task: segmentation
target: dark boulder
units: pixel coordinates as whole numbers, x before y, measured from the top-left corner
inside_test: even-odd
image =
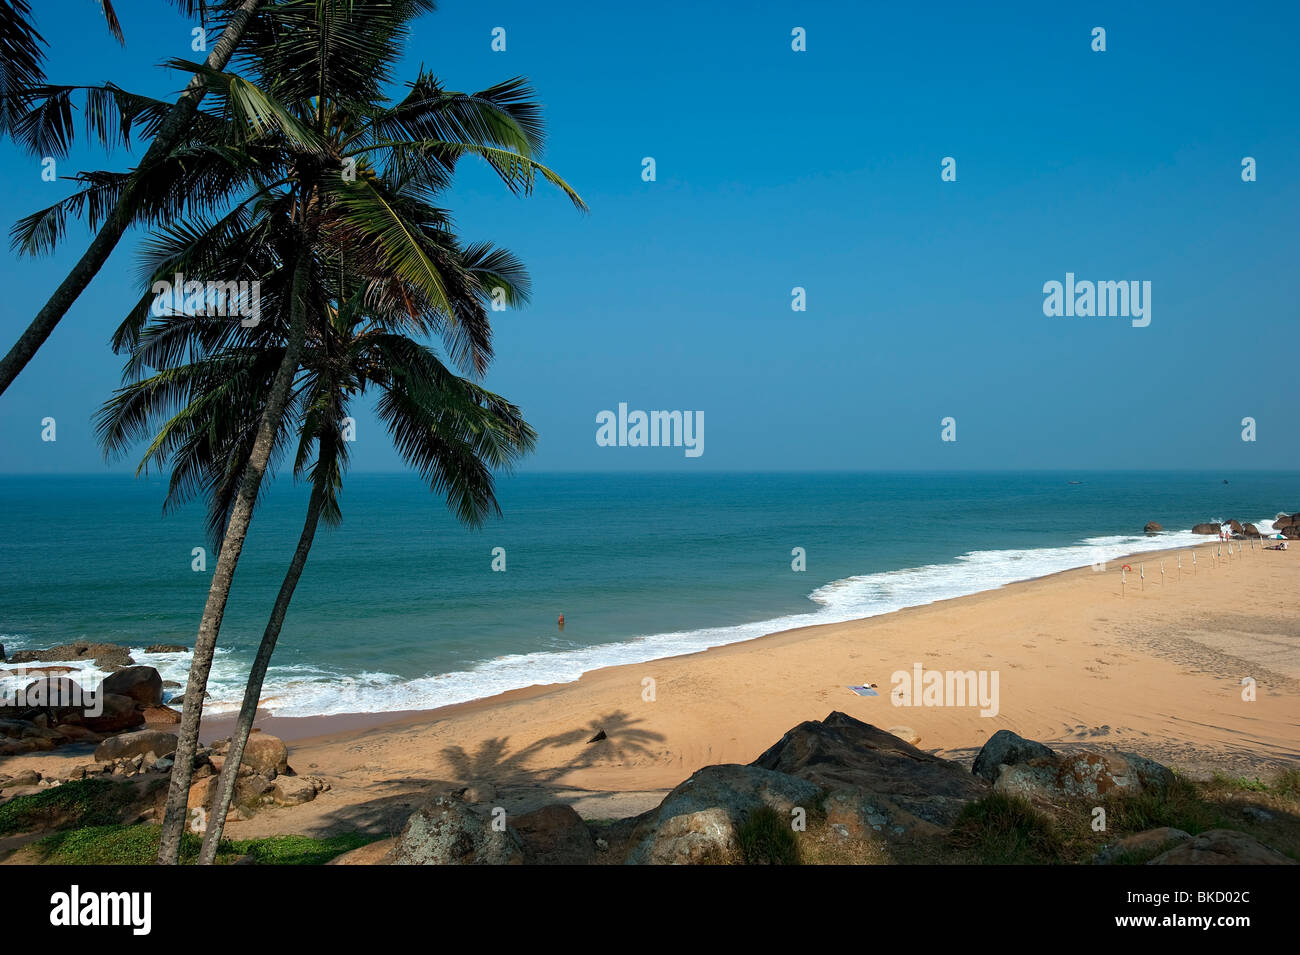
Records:
[[[995,783],[1003,765],[1013,765],[1039,758],[1051,758],[1056,755],[1050,748],[1038,742],[1025,739],[1010,731],[1003,729],[993,734],[977,754],[971,770],[974,774],[990,783]]]
[[[162,680],[157,670],[147,666],[129,666],[112,673],[103,682],[103,692],[131,697],[139,707],[160,706],[163,701]]]
[[[836,711],[822,721],[807,721],[788,731],[782,739],[758,758],[753,765],[807,779],[829,791],[844,790],[872,798],[886,816],[891,808],[901,809],[907,815],[940,826],[950,825],[965,804],[988,794],[986,782],[966,772],[959,764],[938,758],[885,731]]]

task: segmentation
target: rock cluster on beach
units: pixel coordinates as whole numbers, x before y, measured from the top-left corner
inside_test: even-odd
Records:
[[[163,704],[163,682],[156,668],[132,665],[124,647],[111,659],[128,661],[128,665],[115,665],[91,698],[65,673],[76,671],[67,666],[31,667],[44,660],[94,658],[99,669],[108,645],[79,644],[42,651],[19,651],[8,662],[22,665],[27,675],[36,677],[19,693],[0,699],[0,757],[48,750],[72,742],[99,742],[107,736],[149,724],[179,723],[180,714]],[[68,655],[77,647],[82,651],[79,655]]]
[[[1005,730],[995,733],[980,751],[971,770],[920,750],[905,740],[837,711],[825,719],[797,725],[750,765],[707,765],[671,791],[655,809],[593,829],[569,807],[556,804],[505,820],[504,811],[491,805],[496,794],[465,789],[437,794],[413,814],[398,838],[339,857],[335,864],[587,864],[593,862],[635,864],[704,864],[737,861],[742,827],[753,813],[764,809],[787,821],[801,811],[818,817],[832,839],[903,844],[916,837],[947,833],[969,804],[1000,792],[1043,807],[1162,793],[1174,783],[1170,769],[1137,754],[1079,749],[1065,754]],[[1196,836],[1168,827],[1134,834],[1104,847],[1094,861],[1106,864],[1140,852],[1152,857],[1148,864],[1296,864],[1242,832],[1218,829]]]
[[[1216,535],[1226,532],[1236,539],[1262,538],[1264,535],[1254,523],[1243,523],[1234,519],[1223,522],[1211,522],[1199,523],[1193,526],[1192,533],[1200,535]],[[1300,512],[1291,515],[1281,514],[1273,521],[1275,531],[1288,539],[1300,539]],[[1147,524],[1147,529],[1150,533],[1151,524]]]

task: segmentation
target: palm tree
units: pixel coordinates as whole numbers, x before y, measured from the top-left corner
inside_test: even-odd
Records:
[[[397,102],[388,103],[381,92],[419,2],[385,4],[354,10],[352,0],[288,2],[252,24],[239,58],[252,76],[214,71],[198,66],[218,107],[181,148],[189,176],[205,190],[204,207],[227,206],[218,217],[194,216],[160,231],[179,250],[149,274],[260,281],[262,322],[250,330],[233,323],[205,322],[209,354],[243,345],[244,370],[211,393],[226,396],[230,435],[237,435],[236,450],[218,447],[213,459],[228,462],[217,482],[203,469],[183,463],[173,470],[173,489],[204,488],[213,498],[208,525],[221,533],[220,550],[194,649],[157,861],[168,865],[177,861],[206,685],[229,592],[264,474],[272,463],[316,317],[329,312],[331,277],[344,271],[365,277],[376,308],[400,308],[412,315],[439,315],[446,326],[451,359],[481,375],[492,353],[483,310],[466,311],[457,285],[462,281],[448,216],[430,201],[449,185],[458,160],[466,154],[482,157],[514,193],[528,194],[539,176],[558,186],[580,209],[583,202],[560,177],[533,158],[543,142],[539,111],[525,82],[517,78],[473,95],[451,92],[422,70]],[[154,300],[146,293],[120,330],[114,345],[132,351],[134,367],[169,368],[168,348],[185,349],[184,323],[134,353]],[[164,463],[186,448],[188,408],[177,413],[151,442],[145,461]],[[252,389],[252,381],[270,381],[252,415],[234,415],[240,389]],[[148,436],[137,422],[124,432],[130,440]],[[247,255],[222,258],[222,250],[249,250]],[[139,417],[153,423],[159,410]],[[193,441],[217,443],[210,434]]]
[[[0,0],[0,136],[11,134],[36,88],[45,85],[44,63],[46,42],[36,28],[29,0]],[[109,0],[98,0],[110,33],[121,44],[125,45],[125,38],[115,12]]]
[[[147,203],[147,195],[169,179],[164,163],[188,132],[208,89],[205,72],[196,69],[181,96],[171,105],[127,93],[110,84],[94,87],[46,87],[41,62],[43,41],[32,25],[26,0],[0,0],[0,134],[14,133],[37,155],[65,156],[72,128],[70,98],[77,90],[87,94],[87,126],[108,142],[117,137],[128,143],[132,125],[144,125],[154,133],[151,143],[134,172],[128,175],[98,174],[81,178],[90,184],[90,196],[83,189],[82,204],[91,203],[91,216],[98,231],[84,253],[0,363],[0,396],[15,380],[108,259],[128,227],[136,221],[159,221],[159,209]],[[224,71],[262,0],[227,0],[210,6],[230,9],[219,38],[203,64],[203,71]],[[27,252],[52,248],[63,219],[45,220],[44,244],[28,245]],[[174,0],[184,11],[206,14],[209,4],[206,0]],[[100,2],[112,32],[121,40],[121,30],[109,1]]]
[[[477,526],[491,513],[500,513],[494,494],[494,471],[507,469],[534,445],[535,435],[515,406],[448,370],[432,351],[405,333],[438,328],[454,347],[454,327],[437,312],[413,315],[397,301],[371,307],[376,284],[348,277],[349,287],[336,293],[336,301],[314,322],[283,428],[284,443],[297,434],[294,474],[310,473],[311,492],[304,526],[255,657],[205,833],[199,863],[212,863],[218,848],[269,663],[321,519],[332,525],[341,519],[338,497],[348,457],[340,426],[352,400],[372,388],[380,389],[379,418],[386,423],[400,453],[449,503],[459,520]],[[185,467],[207,473],[210,486],[219,488],[232,463],[212,454],[215,447],[239,458],[239,440],[225,431],[250,431],[261,397],[273,386],[267,375],[273,368],[256,350],[229,349],[210,355],[191,324],[189,350],[202,358],[140,379],[121,389],[101,413],[101,432],[108,444],[118,444],[127,432],[149,427],[138,416],[150,407],[177,406],[196,411],[179,425],[193,441],[186,445],[193,453],[180,456]],[[527,281],[521,266],[506,251],[479,245],[459,252],[465,299],[456,303],[467,310],[482,310],[494,287],[506,290],[512,303],[524,301]],[[213,400],[206,389],[240,375],[249,364],[261,366],[262,378],[235,395]],[[157,321],[138,339],[137,352],[149,352],[158,338],[175,338],[177,329]],[[228,414],[230,397],[237,397],[242,423]],[[219,513],[222,495],[216,493],[209,501]]]

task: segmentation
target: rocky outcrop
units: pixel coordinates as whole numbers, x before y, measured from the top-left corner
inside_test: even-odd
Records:
[[[522,844],[514,830],[453,796],[439,795],[411,815],[392,850],[391,861],[399,865],[507,865],[522,864],[524,860]]]
[[[1052,759],[1056,755],[1053,750],[1038,742],[1025,739],[1008,730],[999,730],[990,737],[975,758],[972,768],[973,773],[991,784],[996,782],[1003,766],[1024,763],[1032,759]]]
[[[1219,535],[1222,531],[1222,524],[1218,523],[1197,523],[1192,529],[1192,533],[1204,535]]]
[[[1229,520],[1226,524],[1227,529],[1233,534],[1240,535],[1244,533],[1244,529],[1242,524],[1235,520]]]
[[[1149,521],[1144,527],[1144,532],[1149,535],[1160,533],[1163,529],[1162,525],[1154,521]]]
[[[1184,842],[1150,860],[1147,865],[1297,865],[1295,861],[1261,843],[1257,840],[1241,832],[1223,829],[1214,829],[1202,833],[1189,841]]]
[[[157,644],[146,647],[144,652],[149,653],[167,653],[188,652],[189,648],[187,646],[175,644]]]
[[[808,721],[787,732],[780,741],[760,756],[752,765],[807,779],[830,792],[844,790],[865,798],[886,815],[895,810],[935,825],[949,826],[965,804],[988,793],[987,786],[958,765],[926,753],[898,737],[837,711],[821,721]]]
[[[1242,524],[1244,536],[1248,538],[1261,538],[1262,534],[1256,525],[1249,523]]]

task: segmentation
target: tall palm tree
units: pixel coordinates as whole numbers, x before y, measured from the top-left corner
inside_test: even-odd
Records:
[[[534,445],[535,435],[514,406],[446,368],[431,350],[407,334],[438,327],[454,348],[454,327],[435,311],[413,315],[403,304],[374,295],[376,284],[347,276],[348,287],[332,293],[335,297],[313,324],[282,432],[283,445],[298,437],[293,473],[310,475],[311,491],[304,526],[257,651],[209,817],[199,861],[210,864],[216,856],[269,663],[321,519],[332,525],[341,519],[338,497],[348,456],[340,425],[352,401],[374,387],[381,391],[378,412],[404,458],[445,498],[460,521],[477,526],[491,513],[500,513],[494,493],[494,471],[507,470]],[[173,406],[192,412],[175,424],[189,438],[177,464],[207,474],[210,487],[220,487],[232,467],[220,454],[241,455],[237,433],[250,431],[263,395],[271,388],[270,365],[257,350],[229,348],[210,354],[195,325],[178,332],[190,339],[188,351],[200,358],[139,379],[120,390],[101,412],[100,428],[107,445],[121,445],[129,431],[149,430],[147,409]],[[527,281],[521,266],[505,251],[479,245],[459,254],[466,282],[460,307],[481,310],[494,288],[506,289],[512,304],[524,301]],[[207,390],[242,374],[250,364],[261,368],[262,378],[214,401]],[[156,338],[176,338],[178,329],[155,321],[137,341],[136,352],[151,352]],[[209,505],[220,512],[222,495],[211,496]]]
[[[492,353],[484,313],[458,305],[459,270],[448,216],[430,201],[448,186],[460,157],[482,157],[513,193],[528,194],[539,177],[558,186],[581,209],[582,201],[561,178],[534,158],[542,143],[540,112],[524,80],[511,80],[476,94],[451,93],[422,69],[399,100],[388,103],[382,91],[419,3],[313,0],[285,3],[253,23],[237,59],[250,75],[213,71],[198,65],[218,106],[181,149],[193,181],[212,191],[207,206],[227,205],[218,217],[193,217],[162,230],[185,248],[167,260],[168,270],[210,279],[260,281],[262,322],[251,330],[234,323],[213,323],[214,348],[248,344],[260,364],[212,393],[229,395],[271,376],[254,417],[238,417],[239,452],[220,457],[231,464],[217,487],[200,468],[173,470],[174,486],[204,486],[216,496],[220,550],[195,643],[158,857],[161,864],[177,861],[205,691],[225,606],[264,475],[271,463],[315,317],[328,311],[330,278],[344,269],[367,280],[376,305],[404,309],[411,315],[438,314],[449,330],[451,358],[481,375]],[[178,424],[161,430],[150,446],[147,459],[162,463],[184,446],[185,430]],[[132,349],[154,302],[146,293],[114,340],[119,348]],[[183,337],[162,335],[137,361],[163,369],[171,363],[156,350],[187,347]],[[266,251],[271,258],[251,254],[209,271],[225,248]]]
[[[87,95],[87,125],[107,139],[110,131],[110,111],[118,112],[118,134],[127,141],[132,125],[141,120],[153,133],[153,139],[133,174],[116,176],[101,174],[91,179],[99,205],[92,208],[92,217],[98,219],[96,234],[89,246],[0,363],[0,396],[16,379],[109,258],[128,227],[158,212],[140,197],[142,183],[167,182],[162,165],[187,134],[207,91],[206,74],[197,69],[179,98],[168,107],[144,97],[132,96],[110,84],[97,87],[53,87],[44,85],[41,48],[44,42],[31,24],[27,0],[0,0],[0,132],[17,134],[37,155],[64,155],[72,129],[70,96],[79,89]],[[217,12],[222,29],[202,68],[211,72],[224,70],[263,0],[174,0],[185,12],[206,14],[210,5]],[[121,40],[121,32],[110,2],[101,2],[111,30]],[[53,241],[29,249],[52,248]]]

